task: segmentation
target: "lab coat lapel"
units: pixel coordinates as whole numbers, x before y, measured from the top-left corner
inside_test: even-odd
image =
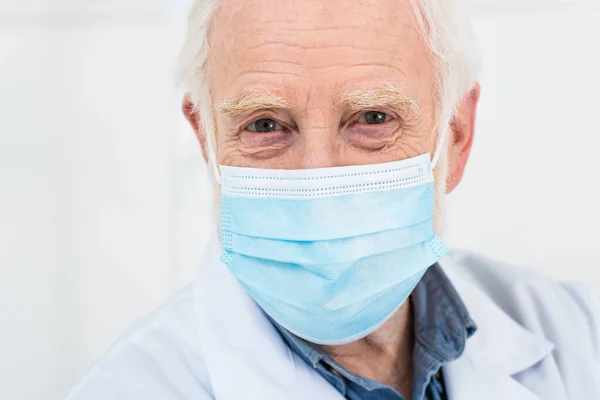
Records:
[[[449,400],[479,400],[483,399],[490,400],[542,400],[541,398],[527,389],[509,375],[503,374],[497,370],[489,369],[476,365],[469,359],[462,357],[457,360],[448,364],[444,368],[444,379]]]
[[[214,398],[218,400],[237,400],[242,398],[268,400],[317,398],[324,400],[340,399],[341,395],[311,367],[290,350],[260,308],[246,293],[235,278],[219,260],[221,248],[218,238],[214,238],[209,246],[195,285],[194,298],[198,322],[198,333],[212,387]]]
[[[541,400],[541,398],[529,390],[515,379],[514,375],[531,367],[541,361],[551,353],[554,347],[552,343],[524,328],[503,311],[489,296],[476,286],[468,276],[461,274],[453,259],[449,256],[442,259],[440,264],[461,297],[477,327],[477,332],[467,341],[464,353],[459,359],[446,365],[443,369],[444,377],[450,400],[478,400],[482,399],[493,400]]]

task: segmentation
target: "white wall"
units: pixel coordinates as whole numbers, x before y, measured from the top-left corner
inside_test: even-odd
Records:
[[[476,30],[480,38],[485,68],[482,78],[482,96],[475,143],[465,179],[456,192],[449,197],[450,209],[448,227],[449,242],[455,246],[471,248],[497,258],[536,267],[559,278],[584,280],[600,289],[600,260],[597,253],[598,228],[600,224],[600,186],[598,158],[600,149],[600,129],[597,118],[600,108],[600,49],[596,43],[600,35],[600,9],[588,9],[584,12],[552,12],[540,14],[525,13],[518,15],[482,12],[476,20]]]
[[[109,0],[0,1],[0,250],[0,399],[58,399],[134,318],[154,308],[193,276],[209,230],[207,182],[197,143],[178,112],[180,96],[173,83],[173,64],[183,25],[183,16],[187,1]],[[597,124],[600,59],[594,43],[600,35],[600,14],[591,6],[584,9],[560,4],[539,8],[540,1],[505,3],[491,0],[478,2],[476,24],[484,57],[483,95],[473,156],[463,183],[449,198],[449,243],[510,261],[534,266],[556,276],[587,281],[600,289],[599,262],[595,250],[596,227],[600,225],[600,192],[594,158],[600,145],[600,132]]]
[[[80,2],[39,2],[5,4],[0,19],[0,176],[2,180],[0,250],[0,399],[53,399],[63,395],[92,359],[96,358],[132,320],[156,306],[181,285],[172,258],[172,156],[173,136],[181,134],[173,117],[179,111],[173,88],[170,30],[165,11],[151,2],[134,4],[139,12],[111,3],[88,2],[88,9]]]

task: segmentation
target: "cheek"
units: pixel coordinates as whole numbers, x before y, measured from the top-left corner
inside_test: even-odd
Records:
[[[388,146],[387,152],[394,152],[402,155],[402,158],[412,158],[427,153],[433,154],[433,140],[427,132],[421,132],[405,131],[400,137]]]
[[[383,148],[396,140],[398,136],[402,134],[400,123],[396,120],[392,120],[379,125],[375,124],[372,125],[355,123],[349,126],[344,133],[346,140],[354,146],[368,150],[377,150]]]
[[[408,120],[391,147],[395,148],[405,154],[407,158],[429,153],[433,156],[435,149],[435,137],[434,133],[435,129],[435,117],[429,112],[423,110],[420,115],[409,121]],[[428,110],[429,108],[421,106],[422,109]]]
[[[222,135],[219,144],[219,150],[217,157],[219,164],[231,166],[244,167],[267,168],[275,168],[275,163],[289,158],[289,149],[292,147],[296,137],[290,132],[284,132],[259,133],[246,131],[233,135]]]
[[[218,163],[222,163],[225,156],[226,157],[233,152],[236,146],[236,141],[232,138],[225,134],[227,128],[222,121],[218,120],[215,123],[215,131],[217,152],[216,153]]]

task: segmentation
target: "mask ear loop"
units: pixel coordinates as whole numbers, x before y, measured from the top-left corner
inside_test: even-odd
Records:
[[[216,159],[215,148],[213,141],[213,135],[207,135],[207,148],[209,159],[210,166],[212,170],[217,183],[221,185],[220,167],[217,163]]]
[[[431,161],[431,166],[432,170],[436,167],[442,152],[446,146],[449,129],[449,124],[445,124],[445,125],[440,137],[436,146],[436,149]]]

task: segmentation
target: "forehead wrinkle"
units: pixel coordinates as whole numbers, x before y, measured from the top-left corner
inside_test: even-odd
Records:
[[[392,85],[386,85],[378,87],[368,88],[353,90],[342,94],[336,105],[339,107],[347,107],[353,110],[360,110],[385,106],[390,106],[394,108],[409,111],[421,112],[417,102],[407,97],[400,87]]]
[[[248,114],[254,111],[264,109],[280,109],[289,107],[289,102],[280,96],[272,93],[264,92],[245,92],[230,96],[215,105],[215,109],[230,117],[236,117],[241,115]]]

